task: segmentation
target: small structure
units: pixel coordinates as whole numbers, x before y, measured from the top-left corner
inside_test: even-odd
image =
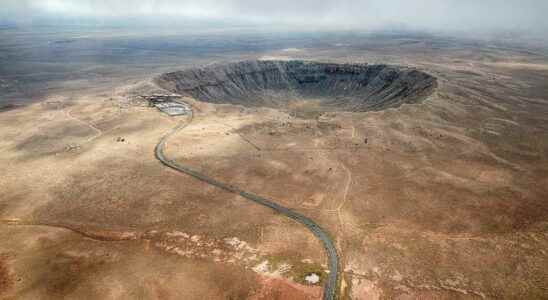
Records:
[[[309,284],[316,284],[320,282],[320,276],[317,274],[315,273],[311,273],[306,276],[305,277],[305,281]]]
[[[177,101],[182,97],[176,95],[153,94],[155,95],[143,96],[141,97],[149,102],[149,106],[152,106],[157,108],[161,111],[171,116],[187,115],[191,113],[190,107],[185,103]]]

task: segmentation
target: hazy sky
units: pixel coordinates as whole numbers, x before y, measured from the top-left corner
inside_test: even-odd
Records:
[[[322,0],[99,0],[0,0],[0,18],[7,20],[29,20],[42,17],[82,18],[117,19],[139,16],[150,18],[164,17],[186,19],[196,19],[270,25],[281,25],[373,30],[387,28],[406,28],[416,30],[470,30],[474,29],[485,30],[533,30],[537,31],[548,30],[548,0],[336,0],[330,1]]]

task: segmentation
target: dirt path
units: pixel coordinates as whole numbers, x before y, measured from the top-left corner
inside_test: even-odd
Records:
[[[4,219],[0,220],[0,224],[10,226],[33,226],[54,228],[59,229],[63,229],[78,234],[82,236],[93,240],[105,242],[108,241],[116,241],[114,242],[136,240],[140,238],[138,234],[131,232],[121,232],[101,231],[97,231],[80,229],[75,226],[70,226],[65,224],[45,223],[40,223],[23,221],[19,219]]]
[[[101,136],[103,133],[103,131],[96,127],[92,124],[88,122],[86,122],[78,118],[73,116],[70,111],[70,110],[66,109],[68,110],[64,110],[65,115],[70,119],[71,119],[80,123],[90,128],[96,132],[96,134],[86,140],[86,143],[90,142]]]

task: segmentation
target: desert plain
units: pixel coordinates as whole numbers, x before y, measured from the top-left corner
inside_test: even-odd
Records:
[[[317,222],[329,235],[338,252],[337,299],[548,299],[548,46],[535,40],[456,38],[434,35],[349,33],[345,34],[188,33],[66,32],[4,30],[0,32],[0,170],[0,299],[320,299],[330,271],[324,246],[306,227],[270,209],[164,166],[154,155],[155,148],[164,134],[183,123],[185,127],[170,137],[164,152],[173,160],[221,182],[270,199]],[[387,65],[416,70],[436,79],[434,86],[411,102],[374,109],[332,105],[283,94],[284,101],[255,101],[256,93],[239,102],[223,94],[207,99],[183,91],[177,96],[193,110],[191,115],[169,116],[149,104],[145,96],[178,93],[160,80],[162,74],[248,62],[282,62],[300,61],[341,65]]]

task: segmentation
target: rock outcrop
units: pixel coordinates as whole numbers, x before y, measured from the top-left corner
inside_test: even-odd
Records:
[[[426,73],[410,68],[386,65],[350,64],[338,64],[296,61],[247,61],[222,65],[218,65],[163,74],[155,80],[162,87],[177,93],[191,96],[201,101],[216,103],[234,104],[254,107],[263,106],[282,108],[290,101],[295,100],[319,101],[322,107],[331,110],[356,111],[375,111],[398,106],[404,103],[417,103],[430,94],[436,86],[436,78]]]

